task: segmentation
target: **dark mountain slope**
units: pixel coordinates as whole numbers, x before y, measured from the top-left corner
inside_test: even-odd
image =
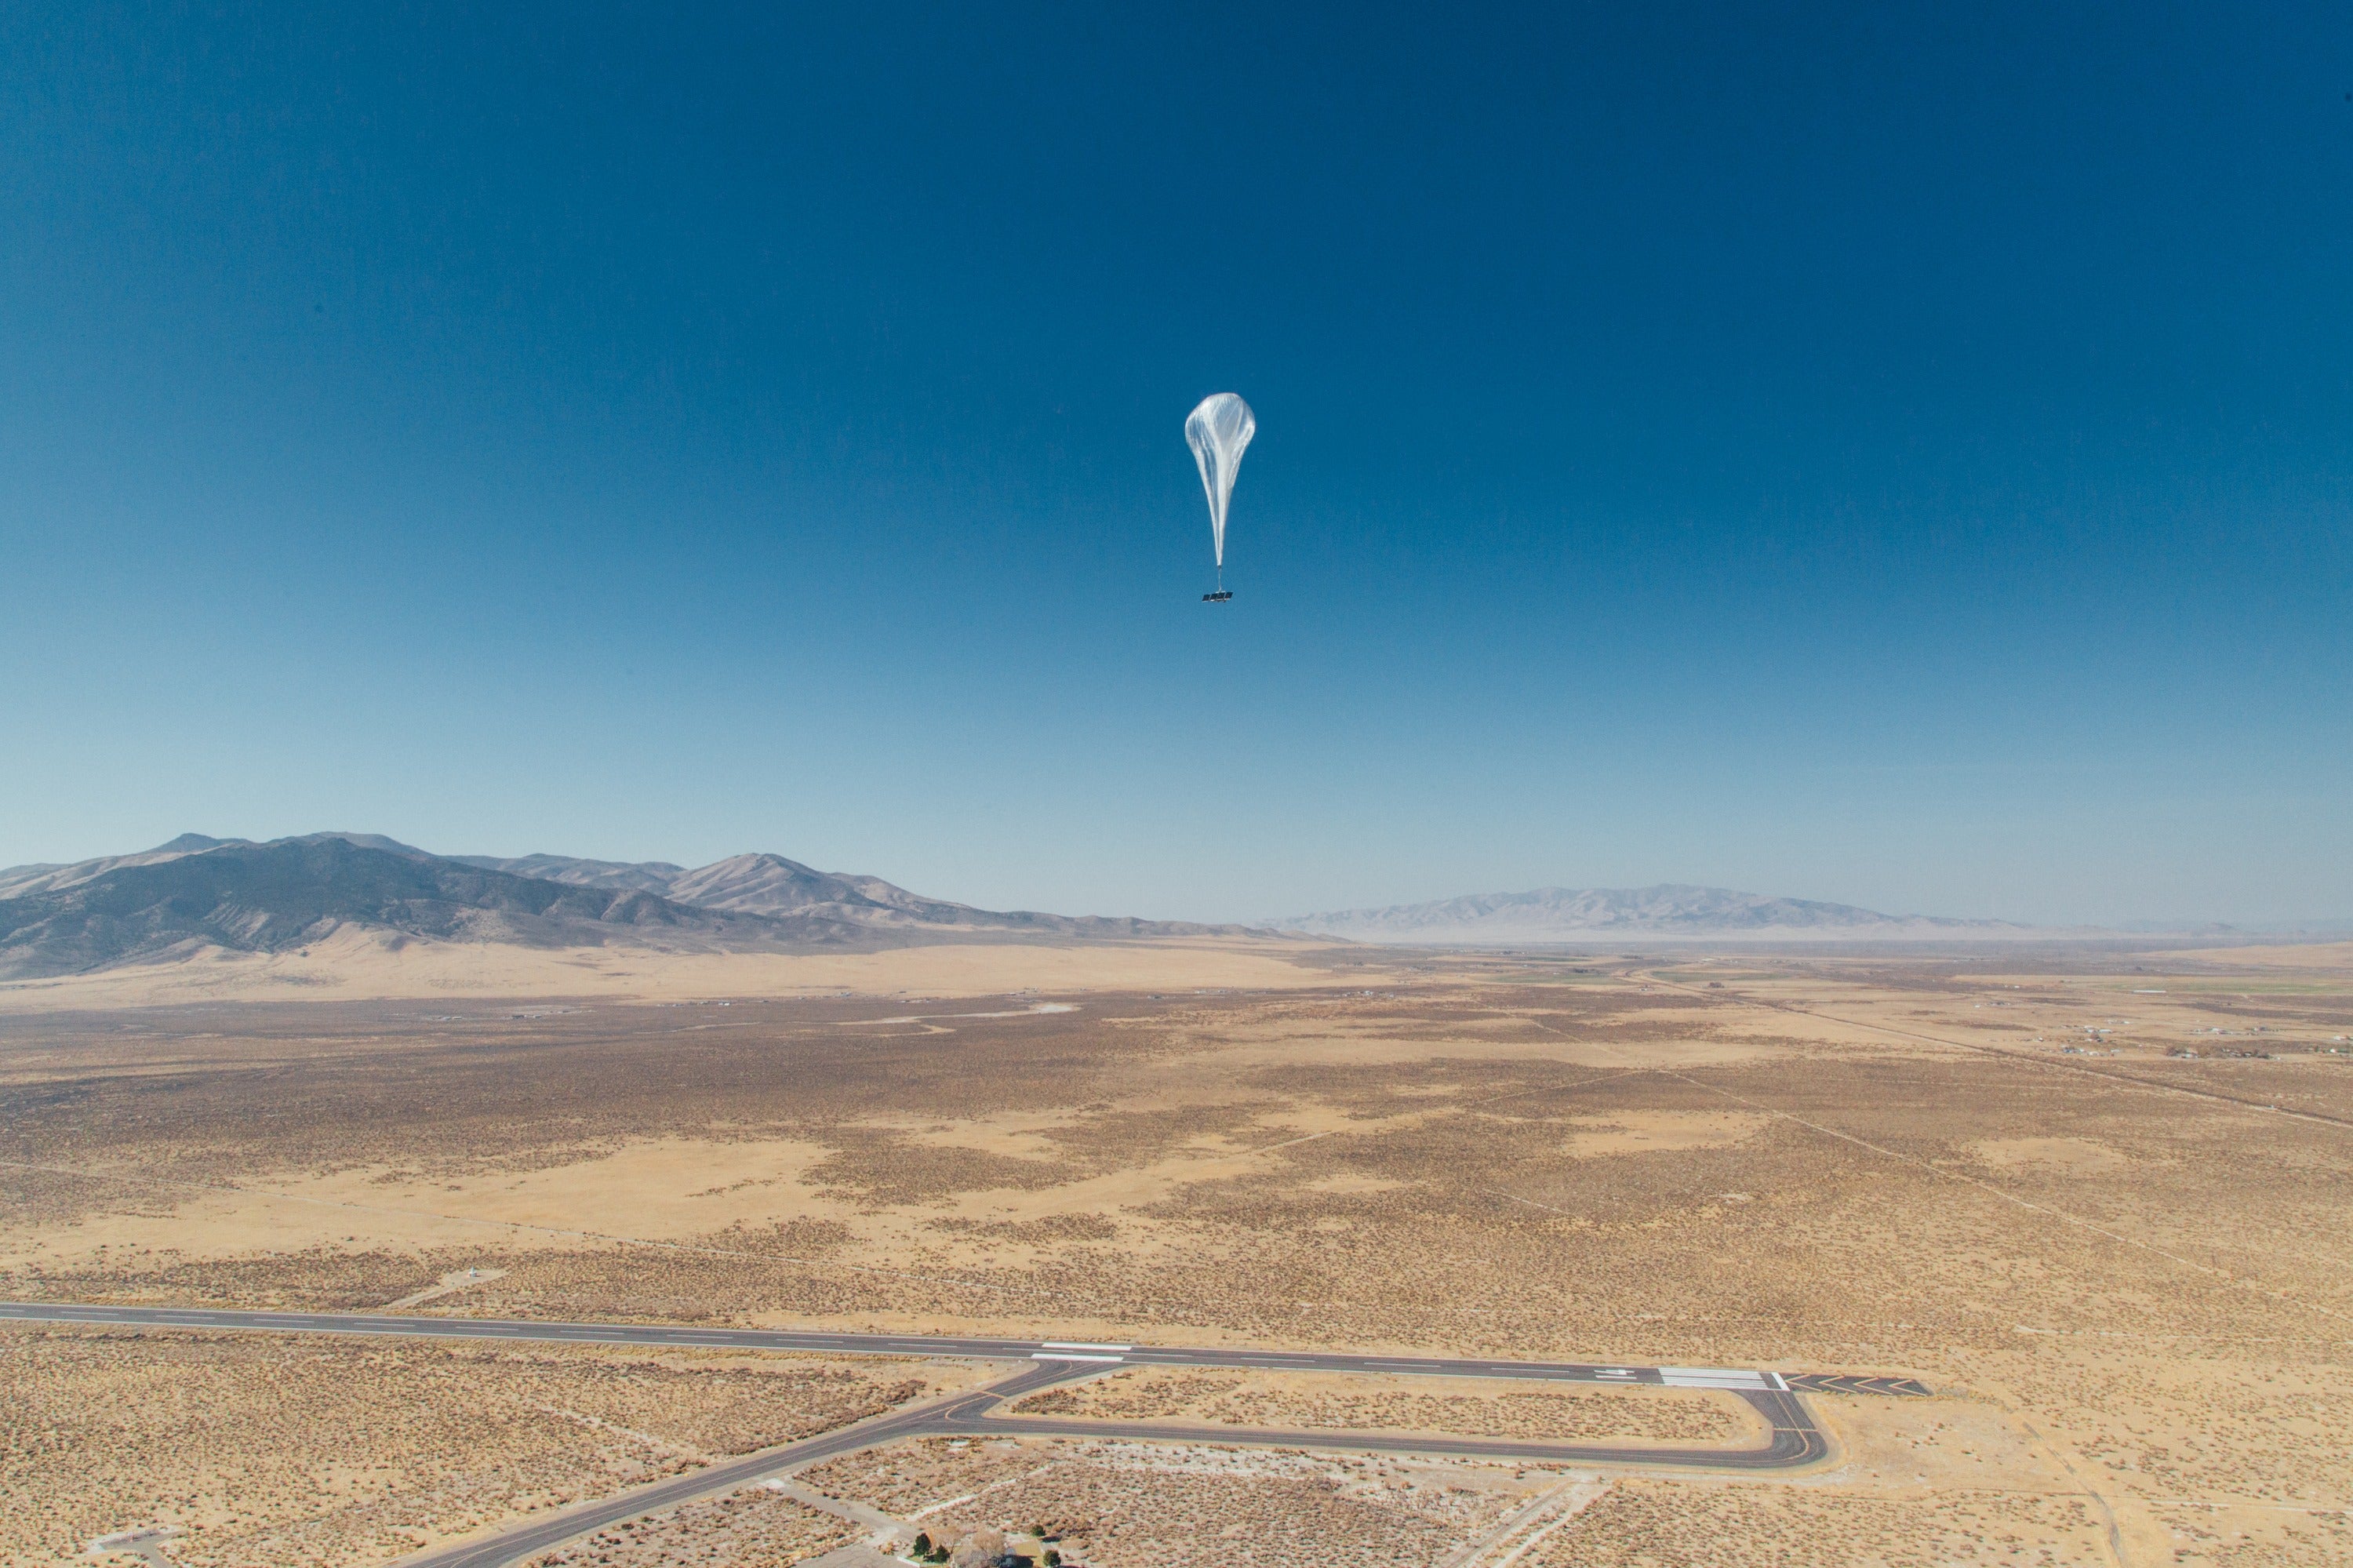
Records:
[[[893,910],[923,922],[955,925],[999,920],[1001,916],[966,906],[919,896],[877,877],[830,874],[771,853],[738,854],[692,870],[669,863],[617,863],[543,854],[507,859],[470,856],[456,857],[465,863],[583,886],[638,888],[697,906],[779,916],[828,906],[867,911],[876,916]]]
[[[463,864],[572,885],[640,890],[669,896],[671,882],[685,873],[685,868],[670,863],[617,863],[541,853],[519,857],[455,856],[448,858]]]
[[[838,943],[865,935],[853,926],[821,918],[793,922],[691,907],[640,891],[572,886],[322,836],[259,844],[233,842],[158,862],[117,865],[58,888],[0,899],[0,977],[14,978],[78,971],[202,946],[265,952],[302,945],[348,922],[436,938],[468,938],[544,945],[597,943],[626,933],[702,938],[702,945],[763,947]]]
[[[1070,916],[1030,911],[996,911],[917,895],[878,877],[825,873],[777,854],[763,853],[735,855],[691,871],[668,863],[612,863],[542,854],[512,859],[459,857],[464,863],[584,886],[646,888],[675,902],[706,909],[782,917],[824,916],[876,931],[1006,931],[1094,938],[1238,933],[1248,927],[1096,916]]]
[[[377,834],[321,833],[259,843],[189,834],[139,854],[0,871],[0,980],[36,978],[220,950],[269,952],[308,945],[345,926],[429,938],[547,947],[626,944],[691,950],[807,950],[980,938],[992,932],[1092,940],[1240,932],[1240,927],[987,910],[919,896],[874,877],[837,877],[773,854],[743,854],[691,872],[665,863],[607,863],[539,854],[516,860],[441,857]]]

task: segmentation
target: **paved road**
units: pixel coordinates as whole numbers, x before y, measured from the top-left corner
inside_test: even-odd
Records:
[[[1250,1446],[1300,1447],[1504,1458],[1525,1463],[1657,1465],[1759,1470],[1793,1467],[1827,1457],[1829,1446],[1796,1395],[1782,1392],[1744,1392],[1739,1395],[1763,1414],[1771,1431],[1766,1446],[1742,1449],[1643,1448],[1315,1431],[1297,1431],[995,1416],[997,1405],[1097,1369],[1085,1363],[1037,1361],[996,1384],[941,1402],[893,1411],[852,1425],[566,1510],[484,1538],[402,1560],[396,1568],[503,1568],[591,1531],[691,1500],[734,1490],[759,1478],[899,1439],[924,1436],[1049,1436],[1099,1439],[1121,1437]]]
[[[501,1568],[588,1531],[701,1497],[731,1490],[762,1476],[910,1436],[932,1435],[1054,1436],[1477,1457],[1549,1464],[1621,1464],[1762,1470],[1802,1466],[1828,1456],[1828,1444],[1788,1380],[1769,1372],[1148,1346],[971,1337],[904,1336],[404,1316],[0,1302],[0,1320],[172,1329],[326,1333],[1008,1360],[1029,1363],[997,1384],[940,1401],[894,1410],[842,1428],[554,1513],[489,1538],[406,1559],[401,1568]],[[1370,1372],[1714,1389],[1735,1393],[1760,1414],[1771,1434],[1763,1446],[1732,1449],[1666,1448],[1004,1416],[993,1413],[1001,1403],[1114,1364]],[[1799,1383],[1826,1387],[1841,1381],[1817,1375]]]
[[[1720,1389],[1737,1393],[1788,1392],[1789,1385],[1778,1373],[1748,1370],[1386,1356],[1207,1347],[1162,1347],[974,1337],[936,1337],[417,1316],[131,1307],[34,1302],[0,1302],[0,1319],[169,1328],[407,1336],[1005,1360],[1060,1360],[1082,1364],[1129,1363],[1170,1366],[1503,1378],[1559,1383]]]
[[[1535,1463],[1659,1465],[1746,1469],[1779,1469],[1810,1463],[1828,1455],[1828,1444],[1796,1395],[1789,1393],[1743,1391],[1738,1395],[1762,1414],[1771,1435],[1765,1446],[1741,1449],[1702,1449],[1565,1444],[1457,1437],[1424,1437],[1352,1432],[1251,1428],[1000,1416],[961,1407],[942,1414],[936,1430],[969,1435],[1018,1435],[1101,1438],[1110,1436],[1257,1446],[1307,1447],[1504,1458]]]
[[[576,1536],[702,1497],[731,1491],[764,1476],[909,1436],[961,1429],[955,1424],[1007,1398],[1016,1398],[1079,1372],[1068,1362],[1036,1363],[996,1384],[942,1402],[902,1408],[799,1442],[769,1449],[565,1510],[485,1538],[401,1560],[398,1568],[500,1568],[548,1550]]]

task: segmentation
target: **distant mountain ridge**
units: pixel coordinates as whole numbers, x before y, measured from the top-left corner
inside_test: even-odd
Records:
[[[1521,893],[1480,895],[1415,904],[1330,912],[1269,920],[1271,928],[1363,941],[1409,944],[1528,944],[1621,936],[1711,938],[1743,937],[1882,938],[2017,935],[2031,928],[2005,922],[1885,914],[1849,905],[1772,896],[1688,885],[1661,885],[1637,889],[1541,888]]]
[[[876,877],[827,874],[774,853],[740,854],[692,870],[667,863],[612,863],[540,854],[511,860],[470,856],[451,857],[464,863],[575,885],[643,890],[701,907],[779,916],[828,907],[872,911],[876,917],[901,916],[922,922],[955,924],[982,915],[992,920],[1012,917],[951,902],[924,898]]]
[[[0,871],[0,980],[36,978],[227,951],[270,952],[308,945],[348,926],[426,938],[555,947],[626,943],[687,950],[784,951],[897,946],[997,933],[1087,939],[1239,933],[1245,927],[981,909],[914,895],[876,877],[831,875],[773,854],[744,854],[691,870],[664,863],[620,863],[540,854],[512,859],[438,855],[377,834],[326,832],[260,842],[185,834],[153,850],[67,864],[27,865]]]

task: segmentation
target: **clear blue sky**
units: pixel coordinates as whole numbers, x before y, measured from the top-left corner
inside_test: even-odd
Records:
[[[1227,918],[1521,887],[1696,881],[1905,910],[2063,921],[2353,915],[2353,12],[2340,5],[795,7],[22,5],[0,13],[0,863],[76,858],[204,832],[377,830],[442,851],[702,860],[756,847],[991,906]],[[1226,608],[1210,608],[1207,514],[1180,428],[1198,397],[1232,388],[1261,421],[1233,502]]]

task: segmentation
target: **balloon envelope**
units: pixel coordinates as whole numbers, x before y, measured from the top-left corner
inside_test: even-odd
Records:
[[[1186,438],[1197,460],[1209,504],[1216,563],[1220,567],[1229,503],[1241,457],[1255,434],[1255,418],[1246,402],[1237,394],[1219,393],[1205,398],[1192,412],[1186,422]]]

